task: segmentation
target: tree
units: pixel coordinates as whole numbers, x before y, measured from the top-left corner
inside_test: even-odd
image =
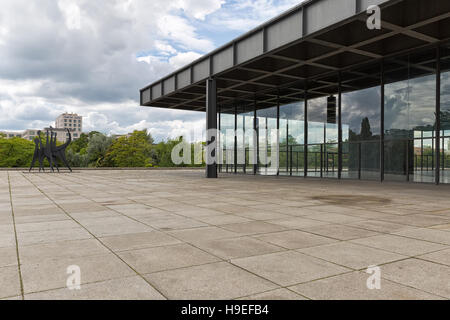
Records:
[[[66,157],[71,167],[86,167],[90,164],[89,163],[88,155],[74,152],[72,149],[67,149],[66,152]]]
[[[121,167],[144,167],[153,166],[152,157],[152,144],[149,142],[153,140],[146,130],[135,131],[128,137],[120,137],[113,142],[107,152],[101,164],[102,166]]]
[[[75,153],[82,153],[82,154],[86,153],[86,151],[89,141],[90,135],[84,134],[86,133],[81,133],[79,138],[75,140],[73,140],[67,149],[67,150],[71,150]]]
[[[371,139],[373,135],[372,133],[369,119],[366,117],[362,119],[361,128],[361,140],[367,140]]]
[[[35,146],[33,142],[28,140],[16,137],[9,139],[0,139],[0,167],[28,167],[31,163],[32,158],[34,153]]]
[[[89,164],[93,164],[97,166],[101,164],[105,156],[107,151],[110,147],[113,142],[111,137],[107,137],[107,136],[101,133],[96,133],[90,137],[87,148],[87,157]]]

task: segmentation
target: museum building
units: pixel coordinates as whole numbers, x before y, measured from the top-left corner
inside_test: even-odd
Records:
[[[173,73],[140,90],[141,106],[181,110],[206,111],[206,129],[219,129],[223,134],[219,140],[219,164],[208,164],[206,172],[207,177],[214,178],[220,173],[297,176],[337,179],[353,179],[434,183],[450,183],[450,0],[309,0],[299,5]],[[269,166],[259,154],[271,157],[275,152],[277,167]],[[377,17],[379,8],[381,29],[368,23]],[[276,138],[266,133],[278,128]],[[243,161],[238,161],[238,154],[244,154]],[[226,134],[232,128],[236,134]]]

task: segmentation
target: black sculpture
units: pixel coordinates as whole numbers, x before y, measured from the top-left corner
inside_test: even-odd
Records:
[[[57,134],[53,132],[52,127],[50,127],[50,134],[48,129],[46,132],[46,143],[44,147],[40,135],[42,131],[38,131],[38,136],[34,140],[35,145],[35,149],[32,162],[29,171],[31,171],[37,159],[39,163],[39,171],[45,171],[43,165],[44,159],[48,160],[51,169],[54,173],[54,169],[53,165],[55,165],[58,172],[59,172],[58,159],[72,172],[72,170],[69,165],[66,158],[65,153],[67,146],[71,143],[72,139],[71,134],[69,129],[66,129],[68,133],[69,138],[67,142],[60,146],[56,146]]]
[[[36,161],[36,159],[39,163],[39,171],[40,173],[41,169],[45,171],[43,167],[44,153],[44,148],[42,144],[42,142],[40,138],[36,137],[35,139],[34,137],[35,148],[33,157],[29,171],[33,168]],[[38,131],[38,135],[40,135],[40,131]]]

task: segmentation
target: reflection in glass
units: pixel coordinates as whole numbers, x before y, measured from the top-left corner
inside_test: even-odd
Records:
[[[262,175],[276,175],[278,171],[276,160],[278,156],[277,147],[273,148],[272,146],[277,146],[278,142],[273,133],[275,133],[277,128],[277,108],[275,105],[274,107],[257,110],[257,128],[259,152],[258,153],[258,173]]]
[[[222,159],[221,172],[234,172],[234,128],[235,124],[234,109],[228,109],[222,108],[220,115],[220,136],[219,143],[221,150],[220,156]]]
[[[450,44],[445,47],[441,48],[441,89],[440,87],[441,95],[441,111],[440,115],[441,131],[441,156],[440,179],[441,183],[450,183]]]
[[[253,153],[255,152],[253,132],[253,126],[254,112],[252,106],[238,106],[237,109],[237,126],[236,130],[237,142],[237,172],[244,173],[253,174],[253,163],[256,163],[253,158]]]
[[[380,145],[379,147],[381,118],[380,107],[380,97],[381,91],[380,86],[342,94],[342,119],[343,163],[342,178],[376,180],[380,178],[379,170],[380,166]]]
[[[390,68],[386,73],[385,98],[385,149],[384,167],[386,180],[413,180],[419,182],[434,182],[434,176],[435,150],[434,146],[435,128],[435,116],[436,106],[435,101],[436,77],[434,73],[435,67],[434,55],[434,51],[408,55],[388,61]]]
[[[337,178],[338,174],[338,144],[337,101],[335,96],[324,97],[308,100],[308,164],[308,176],[317,177],[330,177]]]
[[[287,175],[304,176],[304,146],[303,148],[304,140],[304,102],[297,102],[280,106],[280,175]]]

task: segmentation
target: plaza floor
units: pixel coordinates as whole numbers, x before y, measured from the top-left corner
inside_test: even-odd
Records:
[[[0,171],[0,299],[450,299],[450,186],[305,179],[301,178],[223,175],[220,179],[207,180],[199,170],[167,171],[92,171],[56,174],[25,173],[20,171]],[[366,273],[368,266],[378,266],[381,276],[381,289],[368,289],[367,282],[371,274]],[[70,290],[66,284],[74,284],[73,266],[79,267],[80,290]]]

